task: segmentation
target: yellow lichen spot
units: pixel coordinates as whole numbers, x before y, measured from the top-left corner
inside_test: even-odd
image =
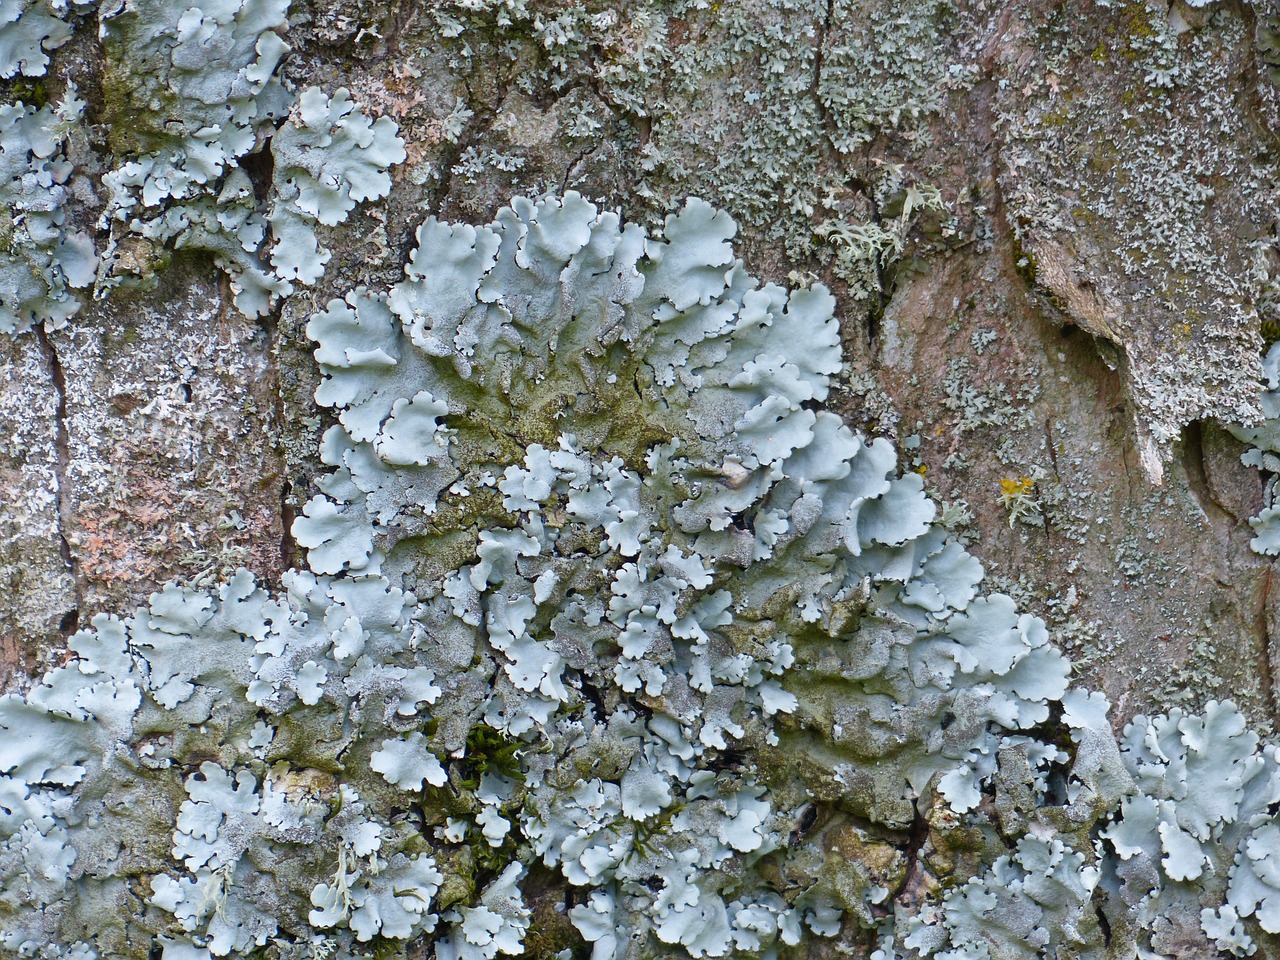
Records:
[[[1009,512],[1009,523],[1011,527],[1020,519],[1030,514],[1034,508],[1035,479],[1026,476],[1017,478],[1001,478],[1000,483],[999,503]]]
[[[1002,499],[1006,504],[1011,500],[1029,493],[1034,487],[1034,481],[1028,477],[1016,478],[1018,479],[1004,478],[1000,481]]]

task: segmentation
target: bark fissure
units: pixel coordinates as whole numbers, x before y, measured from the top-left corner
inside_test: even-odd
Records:
[[[924,875],[924,865],[921,857],[930,835],[930,825],[928,819],[920,808],[920,800],[913,800],[914,816],[905,845],[901,848],[907,860],[903,878],[886,902],[890,904],[900,903],[905,896],[908,904],[916,899],[915,894]]]
[[[296,567],[298,560],[298,549],[292,533],[295,511],[293,485],[289,476],[287,458],[280,444],[285,418],[283,390],[280,372],[279,327],[280,308],[258,319],[258,325],[264,335],[264,358],[266,366],[266,376],[272,399],[272,433],[277,443],[281,464],[279,504],[281,529],[279,574]]]
[[[72,546],[70,532],[73,525],[74,505],[70,482],[70,470],[71,458],[67,411],[67,389],[65,371],[53,341],[42,325],[37,324],[33,329],[49,374],[55,397],[54,422],[54,468],[56,487],[56,513],[60,555],[72,581],[73,606],[61,619],[59,629],[65,636],[73,633],[79,626],[80,612],[83,608],[83,575],[80,560]]]
[[[832,28],[835,15],[835,0],[827,0],[824,19],[817,25],[814,49],[814,70],[810,88],[810,92],[819,116],[828,132],[827,148],[831,146],[829,139],[834,126],[820,92],[821,81],[827,37]]]
[[[1275,674],[1273,662],[1270,610],[1274,571],[1275,567],[1274,563],[1268,565],[1263,578],[1261,594],[1256,620],[1256,631],[1259,638],[1259,665],[1262,687],[1265,692],[1269,714],[1273,722],[1280,720],[1280,703],[1275,686]]]
[[[570,179],[573,174],[574,170],[578,168],[586,158],[594,152],[593,146],[585,146],[579,151],[567,166],[559,188],[562,195],[567,192]]]
[[[1197,420],[1186,425],[1183,431],[1182,458],[1189,489],[1207,518],[1222,520],[1230,528],[1239,524],[1239,519],[1214,493],[1205,464],[1205,443],[1203,423]]]

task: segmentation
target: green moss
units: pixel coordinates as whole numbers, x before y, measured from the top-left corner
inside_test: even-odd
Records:
[[[1264,348],[1268,348],[1273,344],[1280,341],[1280,321],[1273,319],[1264,319],[1261,324],[1260,328],[1260,332],[1263,342]]]
[[[1012,254],[1016,271],[1021,278],[1030,286],[1035,286],[1037,273],[1037,261],[1034,253],[1024,248],[1016,236],[1012,239]]]
[[[487,774],[493,774],[514,780],[521,779],[520,754],[528,746],[484,724],[477,724],[468,732],[465,751],[461,765],[466,778],[461,782],[473,790],[478,788],[481,779]]]
[[[20,74],[6,82],[7,90],[6,101],[23,103],[36,108],[41,108],[51,103],[48,81],[45,77],[28,77]]]
[[[287,760],[293,768],[317,770],[328,774],[339,775],[344,772],[345,766],[334,749],[334,743],[342,737],[340,727],[335,729],[331,718],[325,718],[322,708],[301,708],[280,717],[275,738],[272,742],[269,757],[273,760]]]

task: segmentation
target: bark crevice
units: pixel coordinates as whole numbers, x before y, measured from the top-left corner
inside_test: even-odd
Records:
[[[54,472],[56,487],[55,496],[59,553],[72,581],[72,607],[64,613],[59,623],[59,630],[66,637],[78,630],[84,595],[83,574],[80,559],[72,545],[71,533],[74,523],[74,501],[70,481],[71,454],[67,410],[67,390],[65,370],[53,340],[42,324],[36,324],[33,329],[55,394],[54,421]]]
[[[298,548],[292,533],[293,522],[296,517],[296,502],[293,483],[289,475],[288,460],[280,440],[285,422],[284,400],[280,364],[279,323],[281,308],[259,318],[258,325],[264,337],[263,353],[267,383],[271,394],[272,408],[272,433],[277,443],[277,453],[280,458],[279,503],[281,529],[280,548],[280,567],[278,573],[282,574],[298,565]]]

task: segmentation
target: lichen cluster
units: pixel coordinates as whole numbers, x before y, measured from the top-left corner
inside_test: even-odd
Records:
[[[925,182],[921,160],[930,141],[929,120],[941,113],[948,96],[971,85],[977,71],[953,38],[957,17],[951,5],[930,0],[901,3],[795,0],[713,5],[702,0],[633,3],[615,10],[582,4],[482,3],[448,0],[431,11],[449,67],[469,89],[496,87],[498,66],[517,57],[521,67],[497,96],[503,98],[497,116],[470,115],[466,131],[488,130],[491,149],[468,143],[452,166],[452,177],[488,193],[540,161],[538,146],[525,140],[515,118],[550,97],[556,106],[543,116],[583,159],[614,166],[627,183],[637,219],[647,214],[654,223],[691,193],[729,209],[772,254],[809,269],[822,264],[845,285],[846,296],[861,301],[880,297],[914,227],[928,219],[931,241],[955,235],[936,189]],[[888,163],[867,162],[863,152],[870,142],[894,141]],[[521,188],[544,185],[525,173]]]
[[[1135,722],[1117,748],[1101,696],[1068,690],[1068,667],[1040,623],[999,594],[980,596],[981,566],[938,526],[917,474],[897,475],[892,447],[858,437],[821,406],[842,356],[829,293],[758,284],[732,255],[733,221],[693,200],[652,237],[574,195],[517,202],[485,228],[427,220],[401,282],[383,294],[360,288],[315,314],[308,328],[324,378],[317,399],[337,415],[320,448],[331,472],[294,526],[311,570],[292,572],[274,597],[245,572],[207,590],[171,585],[126,620],[103,616],[71,639],[68,660],[29,690],[0,699],[4,903],[0,945],[23,956],[130,956],[160,946],[163,957],[384,955],[426,936],[440,958],[485,958],[590,943],[594,957],[764,956],[829,940],[840,950],[878,940],[881,957],[990,957],[1041,949],[1102,950],[1097,909],[1134,945],[1159,945],[1160,925],[1180,916],[1233,950],[1249,949],[1248,917],[1275,929],[1268,877],[1280,767],[1229,705]],[[922,902],[903,895],[922,869],[871,858],[833,863],[828,842],[912,828],[931,823],[921,856],[968,857],[976,872]]]
[[[43,75],[49,63],[48,53],[66,43],[71,38],[71,30],[65,20],[69,5],[58,0],[7,0],[0,8],[0,78],[8,79],[18,75],[33,77]]]
[[[404,144],[391,118],[369,119],[344,88],[330,96],[315,86],[298,92],[282,84],[277,69],[290,48],[283,38],[289,6],[287,0],[247,0],[178,9],[162,0],[129,0],[100,10],[100,37],[105,57],[104,120],[110,132],[111,167],[102,179],[107,192],[98,225],[108,238],[97,250],[88,231],[56,230],[65,221],[71,165],[57,158],[70,131],[83,121],[73,86],[57,109],[16,103],[5,107],[0,189],[11,212],[0,258],[6,285],[0,292],[0,331],[24,330],[37,321],[55,330],[81,307],[71,288],[93,288],[99,295],[122,283],[150,282],[173,250],[205,251],[230,276],[237,306],[250,317],[265,314],[298,283],[311,285],[321,277],[330,256],[316,230],[343,222],[358,202],[382,198],[391,190],[388,168],[405,160]],[[43,76],[49,60],[40,53],[69,39],[68,8],[16,3],[0,22],[0,76]],[[265,152],[271,182],[259,181]]]
[[[97,264],[90,235],[65,227],[66,182],[73,168],[63,155],[67,130],[79,120],[83,104],[72,95],[55,107],[34,108],[21,103],[0,106],[0,270],[0,334],[28,330],[33,324],[62,325],[80,306],[72,290],[92,285]]]
[[[1280,344],[1272,344],[1263,360],[1263,389],[1260,396],[1261,422],[1255,426],[1247,427],[1236,425],[1231,428],[1236,437],[1252,447],[1240,458],[1245,465],[1257,468],[1266,477],[1263,509],[1249,521],[1256,534],[1250,545],[1258,553],[1269,556],[1280,554],[1280,505],[1277,501],[1276,477],[1280,474]]]
[[[1030,956],[1174,956],[1189,941],[1245,956],[1280,928],[1280,753],[1259,741],[1230,703],[1136,719],[1116,739],[1103,695],[1077,689],[1043,622],[983,585],[984,569],[939,520],[919,473],[899,473],[893,445],[857,434],[825,406],[843,358],[833,296],[820,285],[790,290],[751,278],[732,248],[736,227],[726,214],[693,199],[650,231],[573,193],[512,201],[487,227],[426,219],[398,284],[359,287],[313,311],[306,328],[323,378],[315,400],[333,416],[317,454],[328,469],[292,527],[306,560],[272,593],[244,569],[221,581],[168,585],[127,618],[100,615],[70,638],[65,660],[0,706],[0,953],[25,957],[382,957],[430,952],[440,960],[493,960],[498,956],[625,958],[869,954],[881,960],[992,960]],[[58,105],[0,107],[0,188],[12,212],[0,251],[0,330],[55,329],[76,313],[79,291],[144,280],[170,250],[204,251],[229,275],[240,310],[258,316],[326,270],[324,232],[386,194],[407,147],[390,117],[371,118],[344,87],[296,89],[281,79],[288,5],[270,0],[205,1],[176,12],[160,0],[126,0],[99,10],[111,155],[100,248],[66,221],[70,139],[85,132],[74,89]],[[815,133],[837,154],[938,111],[941,91],[972,79],[920,51],[892,89],[881,83],[879,55],[899,44],[944,52],[944,4],[904,21],[878,14],[840,38],[832,3],[798,43],[778,21],[726,28],[756,39],[734,50],[693,3],[680,8],[707,36],[670,55],[675,89],[692,104],[707,91],[766,106],[747,125],[716,121],[708,176],[759,224],[786,206],[797,216],[766,235],[793,256],[812,256],[820,241],[854,298],[875,295],[916,214],[942,201],[893,163],[869,182],[821,194]],[[577,10],[546,18],[513,1],[444,4],[430,14],[447,40],[514,29],[535,36],[563,90],[617,20]],[[0,76],[39,77],[79,10],[66,4],[0,0]],[[636,120],[645,116],[648,86],[615,83],[606,57],[596,85]],[[620,60],[666,57],[648,13],[636,17]],[[694,80],[750,61],[770,80],[703,88]],[[652,135],[642,161],[657,170],[689,110]],[[1279,452],[1270,421],[1252,434],[1255,464],[1268,470]],[[1033,477],[1005,490],[1011,522],[1027,512]],[[1271,553],[1276,509],[1267,508],[1255,547]],[[957,367],[947,390],[982,414]],[[458,176],[481,161],[460,148]]]

